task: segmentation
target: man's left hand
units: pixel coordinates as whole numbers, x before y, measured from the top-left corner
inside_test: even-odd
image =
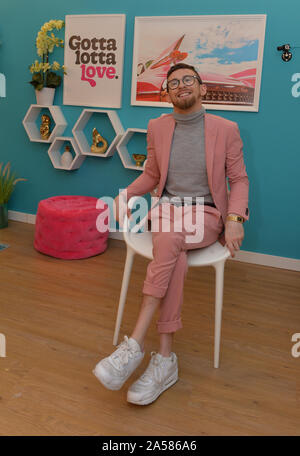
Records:
[[[240,247],[242,243],[244,236],[244,229],[243,224],[235,221],[226,221],[225,228],[225,237],[226,245],[228,248],[233,258],[235,255],[235,251],[241,250],[240,249]]]

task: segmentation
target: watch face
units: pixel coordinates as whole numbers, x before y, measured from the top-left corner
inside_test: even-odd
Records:
[[[228,216],[228,219],[234,221],[241,222],[239,223],[244,223],[244,218],[240,216],[236,215],[235,215]]]

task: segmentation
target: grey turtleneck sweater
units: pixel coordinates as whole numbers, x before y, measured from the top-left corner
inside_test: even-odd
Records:
[[[205,109],[203,106],[200,111],[189,114],[181,114],[173,112],[173,114],[176,124],[173,137],[170,155],[169,165],[167,178],[164,190],[159,202],[168,201],[168,198],[177,197],[177,198],[190,197],[204,197],[204,203],[214,203],[209,189],[207,175],[205,153],[204,120]]]

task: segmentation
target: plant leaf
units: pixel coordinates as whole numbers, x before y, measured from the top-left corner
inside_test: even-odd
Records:
[[[23,178],[18,178],[13,181],[13,185],[17,185],[15,184],[21,181],[27,181],[27,179]]]
[[[10,162],[8,162],[5,166],[3,170],[2,176],[3,175],[4,177],[7,171],[7,178],[9,177],[10,171]]]
[[[11,173],[10,161],[9,163],[8,161],[1,174],[3,163],[0,164],[0,204],[4,204],[8,202],[14,189],[16,184],[20,181],[26,180],[27,179],[21,178],[17,178],[16,180],[16,176],[15,173]]]
[[[46,77],[46,87],[53,88],[54,88],[58,87],[61,83],[61,76],[53,72],[49,72]]]

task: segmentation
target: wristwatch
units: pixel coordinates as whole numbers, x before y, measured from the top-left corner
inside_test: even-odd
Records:
[[[228,221],[235,221],[240,223],[244,223],[244,221],[245,221],[243,217],[238,215],[228,215],[226,219]]]

